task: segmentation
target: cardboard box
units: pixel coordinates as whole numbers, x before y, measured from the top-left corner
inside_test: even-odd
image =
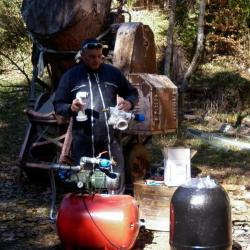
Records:
[[[163,149],[164,159],[164,181],[165,185],[170,186],[179,186],[191,179],[191,157],[190,148],[182,148],[175,147],[171,148],[165,148]]]

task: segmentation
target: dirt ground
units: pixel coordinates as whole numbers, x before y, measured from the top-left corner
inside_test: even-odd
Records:
[[[24,178],[22,185],[17,184],[16,177],[19,171],[18,167],[5,165],[1,165],[0,182],[1,203],[0,204],[0,249],[5,250],[18,250],[22,249],[29,250],[58,250],[63,248],[56,233],[56,226],[48,219],[50,204],[50,196],[51,194],[49,186],[44,186],[32,184],[28,179]],[[233,236],[234,242],[234,249],[239,249],[250,250],[250,188],[242,185],[231,185],[227,184],[225,187],[230,197],[232,208]],[[164,250],[169,249],[168,238],[168,232],[163,232],[146,230],[142,230],[139,235],[133,250],[138,250],[142,249],[149,250]]]
[[[58,250],[63,249],[59,239],[56,233],[56,226],[49,220],[49,216],[51,191],[49,185],[34,184],[24,177],[22,183],[18,183],[17,178],[20,170],[16,163],[21,144],[23,140],[26,121],[22,114],[22,110],[26,107],[26,102],[20,105],[14,105],[10,102],[13,96],[1,96],[0,103],[0,192],[0,250]],[[202,171],[205,175],[210,174],[215,178],[220,180],[225,187],[231,199],[234,247],[236,249],[250,250],[250,171],[249,167],[250,161],[249,152],[244,153],[222,152],[205,147],[201,145],[192,163],[195,169],[202,167]],[[136,250],[165,250],[169,249],[168,240],[168,232],[162,232],[146,230],[142,230],[140,233],[133,249]],[[63,195],[59,192],[57,204],[59,203]],[[11,108],[12,112],[5,112]]]

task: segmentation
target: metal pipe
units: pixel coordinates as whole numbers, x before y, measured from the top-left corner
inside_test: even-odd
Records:
[[[33,163],[27,162],[26,164],[25,162],[25,167],[37,168],[44,169],[48,169],[46,170],[53,169],[61,169],[70,170],[74,170],[78,171],[81,170],[82,167],[80,166],[70,166],[64,165],[53,163],[45,163],[47,162],[41,163]]]
[[[55,222],[56,218],[57,218],[56,211],[56,188],[54,174],[52,167],[49,171],[50,180],[51,188],[51,193],[52,191],[51,197],[51,201],[50,216],[49,216],[52,221]]]

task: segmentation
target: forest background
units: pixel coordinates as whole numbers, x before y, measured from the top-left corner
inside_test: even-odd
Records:
[[[170,16],[174,13],[172,53],[168,75],[175,84],[180,86],[184,76],[197,50],[198,24],[200,13],[200,6],[202,2],[206,4],[204,19],[204,36],[203,45],[196,67],[188,79],[188,83],[183,94],[183,122],[181,126],[182,137],[180,142],[197,152],[191,161],[192,169],[192,175],[210,175],[215,178],[221,183],[229,185],[237,199],[232,199],[234,226],[234,239],[247,248],[250,244],[249,240],[250,162],[249,149],[243,149],[230,145],[218,144],[212,135],[221,136],[234,141],[250,144],[250,0],[150,0],[128,0],[125,8],[132,14],[132,21],[139,21],[149,25],[154,33],[157,51],[157,62],[159,74],[164,74],[165,68],[167,47],[169,43],[168,37]],[[21,187],[16,179],[19,175],[20,169],[17,165],[17,158],[24,139],[25,130],[28,120],[23,110],[27,108],[30,81],[32,76],[32,67],[31,60],[32,42],[28,35],[20,13],[21,0],[0,0],[0,178],[0,191],[1,195],[0,204],[0,229],[1,249],[61,249],[59,240],[55,232],[55,228],[48,219],[51,192],[49,187],[45,188],[31,182],[25,177]],[[154,137],[151,145],[153,150],[158,151],[152,154],[152,163],[158,164],[162,157],[160,149],[165,146],[176,145],[177,140],[175,135],[162,135]],[[161,241],[154,243],[152,238],[158,238],[151,232],[140,235],[135,249],[156,249],[154,244],[165,246]],[[241,242],[237,230],[242,236]],[[167,238],[163,234],[164,242]],[[239,191],[244,194],[239,195]]]

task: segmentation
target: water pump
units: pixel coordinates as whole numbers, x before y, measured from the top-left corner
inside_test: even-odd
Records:
[[[70,169],[61,169],[58,174],[61,180],[68,183],[76,183],[77,187],[83,189],[89,193],[100,192],[104,190],[108,190],[110,192],[114,191],[119,189],[120,185],[120,174],[112,171],[112,166],[116,165],[116,162],[113,160],[105,159],[100,157],[101,155],[97,157],[82,157],[80,160],[80,165],[77,171]],[[87,164],[92,164],[95,166],[91,168],[87,167]]]
[[[80,165],[75,168],[76,173],[69,176],[66,180],[76,182],[79,188],[85,187],[89,193],[70,193],[65,196],[60,205],[57,215],[57,231],[60,239],[65,249],[71,250],[78,249],[105,249],[114,250],[121,249],[128,250],[132,248],[139,232],[140,223],[139,222],[139,211],[136,201],[130,195],[122,195],[100,194],[95,191],[104,189],[113,190],[119,188],[119,174],[112,172],[112,166],[116,163],[112,160],[101,158],[100,155],[97,157],[82,157],[80,161]],[[93,169],[87,169],[92,165]]]

